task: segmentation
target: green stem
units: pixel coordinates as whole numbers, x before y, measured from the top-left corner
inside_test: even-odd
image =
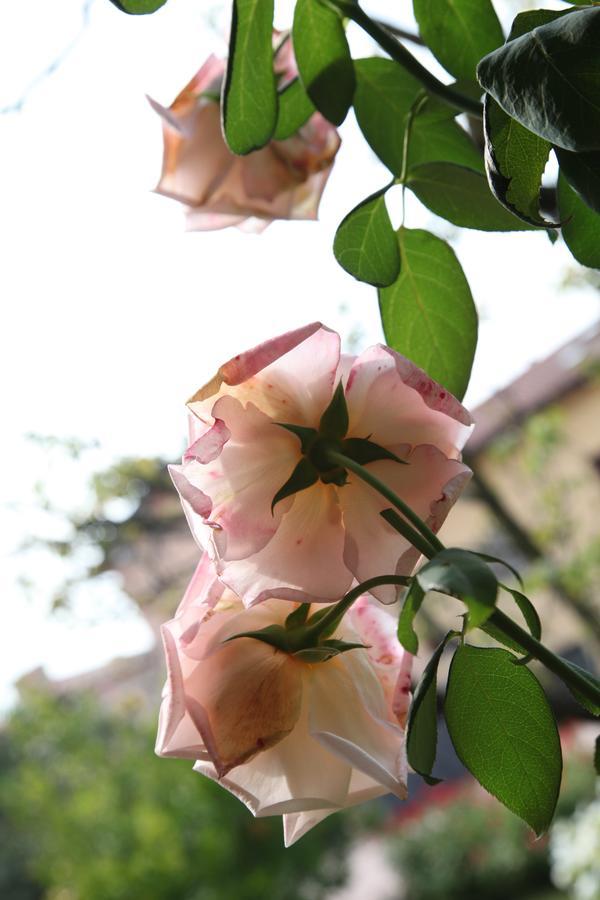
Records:
[[[333,464],[352,471],[377,491],[402,513],[404,517],[409,521],[426,540],[429,552],[421,551],[430,558],[434,554],[430,551],[438,552],[446,548],[435,534],[419,516],[400,498],[386,485],[369,470],[365,467],[339,451],[328,448],[326,452],[327,459]],[[420,545],[414,544],[420,549]]]
[[[460,110],[481,118],[483,117],[483,108],[480,102],[465,95],[440,81],[413,56],[383,25],[373,20],[352,0],[326,0],[330,5],[335,7],[347,17],[355,22],[378,43],[380,47],[384,50],[407,71],[421,82],[428,91],[449,105]]]
[[[524,651],[540,662],[566,684],[572,687],[593,703],[600,706],[600,689],[572,668],[564,661],[518,625],[500,610],[496,609],[488,620],[507,636],[519,643]]]
[[[302,637],[322,634],[325,629],[332,625],[336,625],[350,607],[362,594],[370,592],[374,588],[385,585],[408,586],[413,579],[407,576],[383,575],[368,579],[349,591],[339,602],[332,605],[328,612],[313,625],[304,626]]]

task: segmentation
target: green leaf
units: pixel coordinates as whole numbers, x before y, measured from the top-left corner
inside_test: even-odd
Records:
[[[233,7],[227,72],[225,81],[222,113],[224,134],[230,150],[236,154],[245,155],[267,144],[273,135],[277,120],[277,100],[276,83],[273,68],[272,28],[274,0],[234,0]]]
[[[342,20],[338,13],[318,0],[298,0],[295,10],[292,34],[295,57],[301,79],[307,94],[318,110],[333,124],[340,125],[344,120],[353,99],[355,80],[353,64]]]
[[[401,262],[400,276],[394,284],[379,291],[379,305],[387,344],[410,359],[461,400],[468,384],[477,342],[477,314],[469,286],[454,252],[447,243],[426,231],[400,228],[398,234]]]
[[[459,79],[474,80],[477,63],[485,55],[503,43],[504,37],[500,23],[490,0],[413,0],[414,14],[418,24],[420,33],[426,44],[445,69]]]
[[[486,231],[503,231],[532,230],[533,226],[522,221],[501,206],[490,191],[485,176],[465,167],[443,162],[418,165],[410,170],[407,185],[424,205],[432,212],[458,226]]]
[[[600,716],[600,705],[590,700],[579,691],[568,684],[564,682],[567,687],[580,705],[593,715]],[[568,667],[581,676],[599,691],[600,689],[600,680],[590,673],[581,667],[570,661],[563,658],[561,659]]]
[[[282,500],[312,486],[318,481],[319,475],[317,470],[307,458],[302,458],[295,467],[290,477],[276,493],[273,498],[271,505],[272,512],[276,504]]]
[[[415,577],[424,592],[437,591],[459,598],[467,605],[469,612],[469,625],[472,629],[484,623],[494,611],[498,589],[498,581],[489,566],[474,554],[459,548],[448,548],[438,553],[419,570]]]
[[[296,134],[299,130],[308,120],[315,111],[315,107],[306,92],[299,78],[295,78],[278,93],[278,114],[276,127],[273,136],[274,140],[284,140]]]
[[[589,208],[579,197],[568,184],[564,176],[560,173],[558,183],[558,198],[560,217],[563,223],[561,233],[570,251],[576,260],[583,265],[592,268],[600,269],[600,215]]]
[[[600,149],[600,52],[600,9],[588,8],[569,12],[510,41],[480,61],[477,72],[480,83],[494,98],[506,112],[530,130],[554,144],[569,150],[586,151]]]
[[[376,286],[385,286],[394,282],[399,274],[400,266],[400,257],[396,238],[385,203],[386,187],[364,200],[343,219],[336,232],[333,248],[334,254],[338,262],[346,271],[357,279]]]
[[[600,152],[580,153],[575,153],[556,147],[555,152],[563,175],[581,199],[596,213],[600,215]]]
[[[430,784],[437,784],[439,780],[430,776],[435,762],[437,743],[437,671],[440,659],[447,643],[457,633],[450,631],[444,638],[432,655],[415,690],[409,711],[407,725],[407,754],[409,765]]]
[[[404,465],[408,463],[389,450],[373,442],[366,438],[347,438],[342,443],[342,452],[361,465],[380,460],[391,460]]]
[[[322,414],[319,425],[319,434],[327,438],[338,439],[344,438],[348,430],[349,422],[349,415],[342,381],[340,381],[327,408]]]
[[[530,600],[521,592],[500,583],[501,588],[512,596],[518,607],[532,636],[539,640],[542,633],[542,625],[537,611]],[[495,640],[519,654],[523,652],[522,646],[496,626],[492,621],[488,620],[481,626],[482,630]],[[531,656],[524,656],[517,660],[518,664],[525,664],[531,660]]]
[[[518,570],[504,560],[496,556],[476,551],[472,551],[475,555],[489,563],[495,563],[502,566],[512,574],[517,580],[521,587],[523,587],[523,580]]]
[[[562,762],[559,736],[552,712],[542,689],[535,677],[526,667],[516,665],[514,656],[506,650],[461,646],[454,655],[449,672],[445,705],[445,716],[451,738],[459,758],[486,790],[497,798],[510,810],[523,819],[540,835],[548,829],[554,813],[560,785]]]
[[[551,147],[550,143],[529,131],[514,119],[510,118],[490,95],[486,94],[484,101],[484,126],[486,146],[486,172],[490,189],[498,201],[510,211],[526,222],[541,227],[557,227],[558,223],[548,222],[539,213],[539,201],[542,178]]]
[[[111,0],[112,3],[123,12],[134,15],[143,15],[153,13],[165,4],[167,0]]]
[[[425,596],[424,592],[416,580],[413,581],[405,598],[399,616],[397,632],[398,639],[402,646],[411,654],[417,655],[419,646],[418,637],[413,627],[413,621],[421,606]]]
[[[594,766],[596,774],[600,775],[600,736],[598,736],[595,741],[594,762]]]
[[[393,60],[374,57],[355,60],[356,83],[354,110],[363,135],[379,159],[398,177],[403,174],[404,138],[410,112],[418,98],[424,95],[422,85]],[[483,158],[470,137],[454,120],[455,110],[429,97],[412,122],[408,152],[407,167],[426,162],[442,160],[470,167],[483,173]]]

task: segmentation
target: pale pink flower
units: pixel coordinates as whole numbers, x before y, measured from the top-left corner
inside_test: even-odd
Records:
[[[284,622],[294,605],[274,598],[249,609],[217,580],[207,555],[203,557],[174,619],[162,627],[168,674],[162,702],[156,750],[159,755],[195,760],[195,770],[217,781],[241,800],[255,816],[283,815],[285,844],[290,845],[332,812],[390,792],[405,799],[407,771],[404,730],[399,724],[393,709],[394,685],[403,666],[403,652],[394,636],[395,619],[368,597],[361,597],[339,625],[334,638],[372,646],[348,651],[325,662],[310,664],[250,637],[223,643],[230,636]]]
[[[351,472],[346,486],[319,482],[270,507],[273,499],[302,457],[299,439],[274,423],[287,423],[316,428],[339,380],[343,380],[350,420],[348,437],[369,438],[408,462],[406,466],[388,459],[369,463],[368,467],[437,532],[471,473],[460,461],[460,451],[471,430],[471,417],[456,399],[408,360],[384,345],[373,346],[357,357],[340,356],[340,336],[317,322],[264,343],[224,364],[215,377],[190,400],[190,445],[180,466],[170,468],[193,533],[201,546],[208,549],[223,581],[249,604],[274,596],[290,600],[329,601],[341,598],[353,582],[384,574],[411,574],[420,554],[378,514],[391,504]],[[397,592],[390,586],[372,591],[382,601],[391,603]]]
[[[316,219],[320,199],[340,144],[336,129],[316,112],[294,136],[282,141],[272,141],[264,147],[246,156],[236,156],[228,149],[222,134],[219,98],[226,66],[225,61],[211,56],[168,108],[149,100],[163,120],[164,153],[162,174],[156,192],[185,203],[188,230],[214,230],[232,225],[243,226],[245,230],[260,231],[274,219]],[[288,81],[293,60],[285,49],[278,55],[280,74]]]

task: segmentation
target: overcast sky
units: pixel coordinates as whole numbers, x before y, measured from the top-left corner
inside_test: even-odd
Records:
[[[5,321],[0,362],[3,393],[2,550],[8,556],[0,577],[4,628],[0,656],[0,703],[7,700],[13,677],[41,663],[57,677],[143,647],[149,638],[132,613],[94,627],[47,620],[48,586],[58,575],[50,564],[30,574],[36,585],[32,601],[26,602],[15,578],[24,565],[11,553],[24,536],[46,525],[34,511],[33,483],[48,478],[51,491],[66,504],[82,500],[82,477],[25,443],[27,432],[99,441],[103,463],[123,455],[178,454],[184,431],[183,400],[211,375],[221,361],[271,335],[319,318],[347,336],[359,329],[361,347],[381,338],[375,291],[352,280],[336,263],[330,249],[336,226],[350,207],[385,182],[386,174],[359,136],[352,116],[342,128],[343,145],[323,200],[320,223],[274,223],[260,238],[231,230],[210,234],[185,234],[179,205],[150,192],[159,176],[162,146],[159,121],[146,102],[145,93],[168,105],[210,52],[224,52],[228,13],[204,0],[172,0],[155,16],[136,18],[123,15],[106,0],[93,0],[88,25],[56,71],[27,88],[78,34],[82,20],[83,0],[24,0],[0,10],[0,108],[0,141],[3,163],[0,173],[2,266],[0,276]],[[560,287],[572,262],[562,243],[552,247],[544,233],[523,235],[457,234],[413,201],[408,205],[407,226],[428,228],[450,238],[467,275],[482,316],[480,340],[467,402],[474,405],[598,317],[598,294],[589,287]],[[350,33],[354,49],[362,55],[373,51],[360,34]],[[115,591],[103,599],[88,594],[83,603],[117,602]],[[388,3],[366,5],[384,15]],[[279,26],[290,23],[282,4]],[[399,23],[415,27],[408,12]],[[21,110],[9,109],[25,96]]]

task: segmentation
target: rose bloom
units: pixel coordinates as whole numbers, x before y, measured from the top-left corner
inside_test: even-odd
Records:
[[[320,199],[340,144],[336,129],[316,112],[294,136],[282,141],[272,141],[264,147],[245,156],[236,156],[228,148],[222,134],[219,98],[227,62],[211,56],[168,109],[150,101],[163,120],[164,153],[162,176],[155,191],[187,205],[187,230],[213,230],[233,225],[242,226],[247,230],[259,231],[275,219],[316,219]],[[295,74],[290,50],[283,53],[279,69],[286,81]]]
[[[256,639],[246,637],[223,643],[234,634],[282,623],[294,607],[287,601],[274,598],[249,609],[216,579],[210,560],[204,555],[174,619],[162,627],[168,674],[161,708],[156,750],[159,755],[195,760],[195,770],[215,780],[245,803],[255,816],[283,815],[285,846],[289,846],[330,813],[389,792],[404,800],[406,794],[405,720],[409,699],[411,654],[404,654],[396,639],[394,616],[367,596],[361,597],[344,617],[334,638],[371,645],[366,649],[351,649],[325,662],[309,664]]]
[[[349,471],[347,484],[340,486],[321,481],[277,503],[271,511],[272,500],[302,458],[299,438],[274,423],[287,423],[316,428],[339,380],[343,381],[349,414],[348,437],[368,438],[409,463],[384,460],[368,463],[367,468],[401,497],[436,532],[472,473],[460,460],[460,451],[471,430],[471,416],[455,398],[404,357],[384,345],[375,345],[356,358],[340,354],[340,336],[317,322],[266,342],[224,364],[214,378],[190,399],[190,438],[182,465],[170,467],[195,539],[213,556],[221,579],[249,605],[273,596],[290,600],[330,601],[339,599],[352,584],[383,574],[411,574],[420,554],[379,515],[391,503]],[[388,585],[372,591],[382,602],[394,601],[397,589]]]

